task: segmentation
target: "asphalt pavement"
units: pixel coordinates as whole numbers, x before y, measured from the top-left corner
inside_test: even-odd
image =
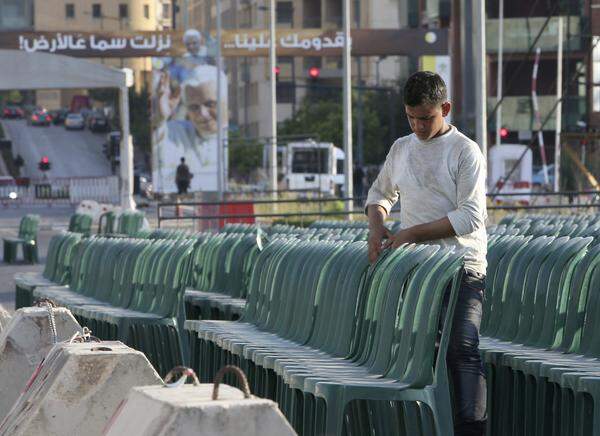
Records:
[[[35,178],[40,177],[41,173],[38,168],[38,163],[43,156],[48,156],[52,168],[47,172],[47,177],[67,177],[106,176],[111,175],[110,165],[102,152],[102,145],[105,141],[105,134],[93,133],[89,130],[73,131],[68,131],[62,125],[45,127],[39,126],[28,126],[25,120],[2,120],[3,124],[13,143],[14,155],[20,153],[25,162],[22,172],[22,176]]]

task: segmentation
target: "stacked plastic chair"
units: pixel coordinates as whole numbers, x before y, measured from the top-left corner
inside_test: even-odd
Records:
[[[180,335],[183,331],[179,327],[184,322],[183,305],[183,294],[190,267],[190,258],[196,239],[170,240],[152,240],[117,238],[94,238],[79,241],[75,249],[68,286],[39,287],[34,290],[34,297],[48,298],[69,309],[82,325],[89,327],[96,336],[104,340],[119,340],[134,348],[144,352],[160,373],[164,374],[174,366],[182,364],[185,359],[185,343]]]
[[[594,229],[594,220],[573,222],[545,217],[544,222],[532,224],[534,234],[539,235],[542,230],[547,230],[550,235],[532,236],[500,236],[491,239],[488,255],[488,272],[483,314],[481,347],[487,368],[489,389],[488,393],[489,435],[598,435],[600,430],[600,343],[596,337],[600,320],[600,246],[593,237],[565,236],[586,233],[586,227]]]
[[[244,309],[248,283],[248,278],[258,252],[268,243],[263,234],[227,233],[221,233],[205,239],[202,243],[198,244],[193,257],[190,282],[185,294],[186,314],[186,319],[216,319],[231,320],[238,319],[242,314]]]
[[[72,215],[69,222],[68,231],[71,232],[80,233],[88,237],[91,233],[93,220],[91,216],[87,214],[81,214],[77,213]]]
[[[43,286],[63,285],[67,283],[70,277],[70,268],[73,248],[81,238],[81,234],[77,233],[61,232],[51,238],[48,248],[45,267],[42,273],[34,272],[29,272],[17,273],[14,277],[16,289],[15,292],[15,308],[27,307],[33,305],[33,291],[36,287]]]
[[[374,267],[369,267],[365,242],[347,243],[290,239],[279,239],[273,241],[258,254],[251,277],[245,313],[239,321],[186,321],[186,329],[190,332],[192,364],[207,381],[223,363],[237,364],[246,371],[255,393],[275,400],[299,434],[373,434],[407,434],[414,435],[445,434],[453,426],[445,360],[450,323],[444,322],[440,348],[435,354],[444,291],[453,283],[446,320],[451,319],[462,268],[462,259],[450,250],[432,246],[406,246],[382,256]]]
[[[39,221],[39,215],[28,214],[23,217],[20,222],[19,229],[17,237],[7,237],[3,238],[4,249],[3,258],[4,262],[9,263],[16,263],[18,247],[22,247],[23,257],[26,262],[34,264],[38,262],[38,246],[37,241]]]

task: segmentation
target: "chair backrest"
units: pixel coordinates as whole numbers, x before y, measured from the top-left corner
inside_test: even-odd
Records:
[[[39,221],[39,216],[32,214],[27,214],[21,219],[19,227],[19,232],[18,236],[22,239],[28,241],[37,241],[37,237]]]

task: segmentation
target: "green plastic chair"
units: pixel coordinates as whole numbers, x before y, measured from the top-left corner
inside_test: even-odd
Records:
[[[17,260],[18,247],[22,247],[23,257],[25,262],[33,264],[38,263],[38,246],[37,241],[39,221],[39,216],[37,215],[28,214],[23,217],[20,222],[18,236],[16,237],[9,237],[3,238],[4,252],[3,258],[5,263],[15,263]]]

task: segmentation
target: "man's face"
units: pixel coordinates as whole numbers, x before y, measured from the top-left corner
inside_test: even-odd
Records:
[[[450,111],[450,102],[446,102],[440,105],[430,105],[424,104],[416,106],[411,106],[405,105],[405,109],[410,126],[412,130],[420,140],[425,141],[433,138],[440,132],[444,125],[444,117],[447,116]]]
[[[217,132],[217,99],[215,88],[213,82],[206,82],[197,87],[185,86],[185,97],[187,113],[188,118],[194,125],[199,134],[204,136],[209,134],[213,134]]]
[[[185,45],[189,53],[193,55],[197,55],[199,53],[200,49],[201,43],[200,39],[196,38],[188,38],[190,39],[186,40]]]

